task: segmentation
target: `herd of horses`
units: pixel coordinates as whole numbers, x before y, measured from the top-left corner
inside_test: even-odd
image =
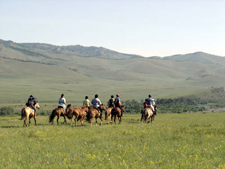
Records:
[[[60,116],[64,116],[64,121],[63,123],[67,122],[66,119],[67,118],[71,120],[70,124],[72,127],[72,121],[74,117],[75,126],[77,126],[77,121],[81,120],[80,121],[80,125],[82,125],[86,117],[86,120],[90,123],[90,127],[92,124],[92,122],[95,118],[96,122],[96,125],[98,125],[97,120],[100,119],[101,121],[100,125],[102,125],[103,118],[102,111],[105,111],[105,121],[107,121],[108,125],[111,117],[111,124],[114,119],[114,123],[116,124],[116,122],[117,116],[120,124],[122,120],[122,112],[124,112],[124,106],[112,108],[114,107],[112,107],[106,108],[102,103],[99,107],[101,113],[96,109],[91,106],[89,108],[85,106],[83,106],[80,108],[72,107],[71,104],[68,104],[65,110],[61,107],[58,107],[54,109],[49,117],[49,123],[53,124],[54,120],[54,119],[57,115],[57,123],[59,126],[59,120]],[[29,118],[29,125],[31,122],[31,118],[34,118],[35,124],[36,126],[36,118],[34,115],[34,110],[29,107],[26,107],[21,110],[21,120],[25,120],[23,126],[27,126],[27,121]],[[151,108],[145,108],[145,109],[141,111],[142,116],[141,117],[141,121],[143,120],[148,123],[154,121],[155,111],[153,112]],[[37,109],[41,108],[40,107],[38,101],[34,107]],[[155,105],[155,110],[157,110],[157,108]]]

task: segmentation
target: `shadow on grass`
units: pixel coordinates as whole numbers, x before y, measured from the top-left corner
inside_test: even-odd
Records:
[[[1,126],[1,128],[21,128],[21,126]]]

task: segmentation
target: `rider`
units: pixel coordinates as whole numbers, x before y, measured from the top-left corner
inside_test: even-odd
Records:
[[[32,108],[34,111],[34,118],[36,118],[36,110],[35,105],[37,102],[36,98],[31,95],[30,95],[26,104],[27,106]]]
[[[65,111],[66,107],[66,99],[64,98],[64,94],[61,94],[61,98],[59,100],[59,106],[57,107],[62,107]]]
[[[88,99],[88,96],[85,96],[85,100],[83,102],[83,106],[87,106],[89,108],[91,103],[90,102]]]
[[[153,102],[154,104],[154,99],[150,97],[152,96],[150,95],[149,94],[149,98],[145,99],[146,104],[147,102],[148,107],[152,109],[152,111],[156,111],[154,109]]]
[[[121,116],[123,116],[123,112],[121,108],[121,104],[119,96],[119,94],[117,94],[114,102],[115,103],[115,107],[119,107],[121,110]]]
[[[111,99],[109,99],[108,103],[108,107],[113,107],[114,109],[114,98],[113,100],[114,96],[112,95],[111,94]]]
[[[99,108],[100,104],[101,106],[101,102],[99,98],[98,100],[98,94],[96,94],[94,99],[93,99],[91,103],[92,103],[93,107],[93,108],[97,109],[100,113],[102,113],[100,109]]]

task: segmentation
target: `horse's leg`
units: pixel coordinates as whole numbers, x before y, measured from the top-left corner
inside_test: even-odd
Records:
[[[62,123],[66,123],[66,116],[64,115],[63,114],[64,118],[64,122]]]
[[[91,118],[90,121],[90,126],[92,126],[92,122],[93,118]]]
[[[108,122],[106,123],[109,124],[110,114],[107,119]]]
[[[71,117],[71,121],[70,126],[72,126],[72,121],[73,119]],[[75,116],[75,118],[76,118],[76,117]],[[75,120],[75,119],[74,118],[74,120]]]
[[[111,124],[113,121],[113,115],[111,115]]]
[[[23,127],[28,125],[26,123],[27,117],[26,115],[24,119],[24,123]]]
[[[122,120],[122,116],[120,116],[119,120],[119,124],[120,124]]]
[[[97,117],[96,119],[96,127],[97,125]]]
[[[29,117],[29,127],[31,122],[31,117]]]
[[[101,124],[99,125],[103,126],[102,125],[103,118],[99,119],[101,120]]]
[[[116,117],[118,116],[114,115],[114,122],[116,125]]]
[[[78,116],[75,116],[74,122],[75,120],[75,126],[77,126],[77,120]]]
[[[34,117],[35,126],[37,126],[36,121],[36,117]]]
[[[82,127],[83,118],[82,116],[80,119],[80,124]]]
[[[59,126],[59,121],[58,123],[59,120],[59,116],[61,115],[57,115],[57,123]]]

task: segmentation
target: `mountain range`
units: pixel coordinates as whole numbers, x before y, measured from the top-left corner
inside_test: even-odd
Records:
[[[191,53],[183,55],[176,55],[165,57],[144,57],[139,55],[127,54],[121,53],[101,47],[86,47],[78,45],[64,46],[59,46],[41,43],[17,43],[10,41],[0,40],[0,73],[1,82],[0,87],[5,90],[0,91],[0,102],[22,102],[23,98],[32,93],[47,102],[55,102],[61,93],[66,93],[71,102],[80,102],[86,94],[92,96],[96,93],[99,93],[105,101],[109,98],[111,94],[121,93],[124,99],[141,99],[145,97],[150,93],[155,97],[159,98],[177,97],[195,94],[200,96],[204,92],[214,87],[223,87],[225,83],[225,57],[218,56],[201,52]]]

